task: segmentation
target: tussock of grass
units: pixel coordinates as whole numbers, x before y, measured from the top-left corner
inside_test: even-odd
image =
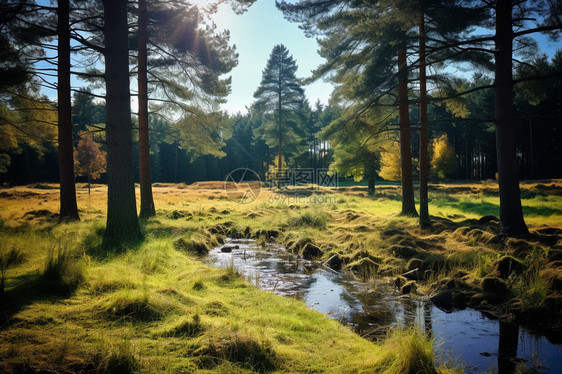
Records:
[[[326,228],[328,217],[326,213],[320,211],[312,210],[308,210],[304,212],[292,215],[288,219],[286,224],[290,227],[300,227],[304,226],[322,230]]]
[[[435,366],[435,357],[433,351],[433,339],[416,329],[402,330],[394,330],[390,333],[384,350],[377,363],[375,372],[392,374],[397,373],[424,373],[431,374],[439,372]]]
[[[192,240],[187,240],[183,238],[179,238],[174,241],[174,247],[179,250],[182,250],[186,252],[195,254],[201,256],[205,255],[209,252],[210,248],[203,242]]]
[[[99,295],[105,293],[116,291],[122,289],[132,289],[136,288],[136,284],[130,280],[126,278],[121,277],[114,273],[104,274],[100,272],[91,272],[91,274],[88,278],[87,285],[87,289],[94,295]]]
[[[160,320],[166,315],[173,311],[173,305],[162,298],[158,299],[156,295],[149,295],[145,292],[135,291],[129,291],[127,292],[121,292],[115,295],[110,299],[108,304],[105,308],[104,316],[112,320],[130,320],[138,322],[152,322]]]
[[[182,318],[174,325],[162,333],[163,336],[178,337],[194,337],[200,335],[205,329],[201,322],[200,317],[197,313],[191,317],[186,317]]]
[[[5,250],[0,247],[1,250],[0,255],[0,295],[5,291],[5,281],[6,271],[10,268],[14,267],[20,264],[24,261],[25,257],[21,251],[15,247],[10,248],[9,250]]]
[[[216,300],[208,303],[204,306],[204,310],[203,310],[205,314],[215,316],[225,316],[227,315],[229,310],[227,306],[226,306],[220,301]]]
[[[137,373],[141,366],[139,361],[135,356],[134,349],[129,340],[123,340],[115,346],[110,355],[102,359],[98,368],[98,371],[114,374],[120,373],[125,374]]]
[[[49,290],[53,292],[69,293],[75,290],[84,280],[84,267],[82,259],[78,254],[72,252],[69,248],[58,247],[50,250],[47,259],[44,270],[41,275],[38,283],[41,287]]]
[[[203,290],[205,287],[205,285],[203,281],[199,279],[195,281],[192,286],[192,289],[198,291]]]
[[[200,347],[192,353],[197,356],[198,364],[200,368],[212,369],[219,365],[225,361],[236,363],[245,369],[261,373],[274,371],[279,368],[280,364],[276,354],[270,343],[260,341],[253,337],[235,334],[236,335],[220,339],[215,339],[204,346]]]

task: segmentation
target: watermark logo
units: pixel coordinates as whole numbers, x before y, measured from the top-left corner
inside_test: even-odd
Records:
[[[234,169],[231,173],[229,173],[225,181],[225,190],[228,198],[237,203],[242,204],[247,204],[253,202],[258,198],[261,191],[261,182],[258,174],[250,169],[244,168]]]
[[[294,169],[280,169],[266,173],[266,179],[268,186],[272,188],[277,187],[282,189],[290,186],[311,185],[314,190],[318,190],[322,187],[338,188],[338,173],[329,173],[329,169],[320,168],[316,169],[312,168],[296,168]]]
[[[292,193],[274,192],[267,199],[268,203],[273,204],[283,204],[287,205],[300,204],[336,204],[338,199],[334,196],[315,195],[313,194],[309,195],[301,193]]]
[[[329,169],[297,168],[295,169],[283,169],[266,173],[266,181],[265,186],[271,188],[271,193],[266,201],[272,204],[335,204],[337,200],[335,196],[327,196],[323,194],[322,187],[334,188],[338,188],[338,175],[335,173],[329,173]],[[240,204],[248,204],[258,199],[262,189],[262,184],[259,175],[253,170],[246,168],[238,168],[229,173],[225,181],[224,188],[229,199]]]
[[[338,177],[337,173],[330,173],[328,169],[298,168],[292,169],[282,169],[269,172],[266,175],[267,186],[273,189],[273,193],[269,196],[267,201],[271,204],[335,204],[337,200],[335,196],[327,196],[322,194],[322,187],[334,188],[338,188]]]

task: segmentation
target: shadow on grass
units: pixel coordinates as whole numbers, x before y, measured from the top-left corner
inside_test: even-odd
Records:
[[[389,199],[387,200],[398,201],[402,201],[402,197],[400,193],[384,192],[379,193],[375,192],[374,198]]]
[[[5,291],[0,293],[0,330],[4,329],[9,326],[13,316],[27,306],[39,301],[55,302],[71,297],[84,280],[84,254],[102,261],[107,260],[131,250],[137,250],[143,243],[143,239],[132,242],[122,243],[115,245],[102,242],[105,229],[101,224],[85,236],[83,244],[85,251],[72,249],[63,242],[59,243],[57,247],[50,249],[46,262],[41,272],[33,271],[11,279],[11,287]]]
[[[132,250],[134,251],[140,248],[140,246],[145,242],[145,231],[146,221],[140,221],[143,234],[141,238],[134,240],[128,240],[121,242],[110,241],[104,240],[105,227],[102,225],[98,226],[84,238],[84,243],[85,253],[89,256],[97,260],[103,261],[111,259],[124,253]]]
[[[543,216],[562,215],[562,209],[559,209],[550,207],[542,206],[538,207],[532,206],[523,206],[523,211],[525,216]]]
[[[484,201],[458,201],[456,202],[450,201],[442,205],[460,210],[464,213],[472,213],[480,216],[495,215],[499,215],[499,205]],[[523,210],[524,216],[538,216],[545,217],[555,215],[562,215],[562,209],[544,206],[527,206],[523,205]]]
[[[81,260],[64,251],[60,251],[50,253],[44,269],[41,273],[31,272],[22,275],[14,279],[15,286],[5,291],[0,293],[0,331],[9,326],[13,316],[27,306],[38,301],[46,301],[53,302],[71,297],[80,284],[83,282],[83,264]]]
[[[272,191],[275,193],[289,197],[308,197],[312,195],[313,193],[317,193],[320,191],[315,191],[311,188],[288,189],[282,189],[273,189]]]
[[[499,205],[483,201],[462,201],[458,202],[449,204],[451,208],[455,208],[465,213],[470,213],[475,214],[481,216],[494,215],[498,215],[499,211]]]

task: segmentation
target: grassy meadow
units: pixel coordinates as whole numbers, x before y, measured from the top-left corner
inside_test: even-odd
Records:
[[[353,271],[357,277],[366,282],[385,277],[393,280],[402,293],[418,297],[437,297],[435,302],[454,307],[475,307],[500,315],[510,315],[527,324],[533,315],[548,316],[549,326],[536,326],[554,331],[562,325],[562,179],[522,184],[522,201],[530,235],[519,238],[506,238],[501,235],[496,217],[499,204],[497,184],[491,182],[476,184],[437,184],[430,187],[431,230],[420,231],[416,218],[400,217],[400,189],[393,185],[378,186],[374,196],[368,196],[364,187],[290,189],[281,193],[264,188],[257,200],[244,205],[229,200],[222,182],[201,182],[191,185],[157,184],[153,187],[157,216],[143,223],[144,241],[119,250],[102,247],[107,186],[94,185],[90,196],[85,185],[78,185],[78,204],[82,222],[58,224],[58,190],[56,185],[33,185],[0,189],[0,268],[3,282],[0,292],[0,372],[172,372],[329,372],[432,373],[463,372],[446,362],[436,365],[430,337],[415,331],[390,331],[384,340],[373,342],[363,339],[348,328],[307,307],[301,301],[258,290],[232,268],[218,269],[205,266],[203,255],[228,237],[275,241],[303,257],[322,261],[332,268]]]

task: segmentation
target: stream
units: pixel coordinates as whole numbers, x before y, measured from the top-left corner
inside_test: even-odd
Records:
[[[400,296],[392,283],[363,283],[348,272],[336,272],[317,262],[305,260],[288,252],[280,244],[268,243],[265,249],[251,239],[227,239],[224,245],[213,249],[209,252],[207,264],[217,267],[234,266],[246,279],[261,289],[271,291],[279,295],[293,297],[303,300],[309,308],[324,313],[333,319],[350,326],[360,335],[372,340],[384,336],[389,327],[417,325],[434,336],[434,347],[439,359],[463,365],[465,373],[512,373],[521,362],[532,373],[562,373],[562,344],[554,344],[542,336],[534,334],[517,324],[490,319],[480,312],[473,309],[468,309],[447,313],[433,305],[430,300],[416,299],[409,296]]]

